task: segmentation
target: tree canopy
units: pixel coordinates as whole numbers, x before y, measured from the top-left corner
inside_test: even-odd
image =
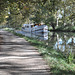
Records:
[[[59,19],[62,24],[65,25],[66,23],[66,26],[68,22],[69,23],[73,25],[74,25],[75,21],[74,23],[75,17],[75,0],[69,0],[71,1],[67,0],[1,0],[0,3],[0,24],[3,24],[14,27],[18,27],[22,25],[23,23],[28,22],[29,22],[29,19],[31,22],[38,23],[44,22],[42,23],[49,25],[47,26],[51,26],[54,30],[57,25],[57,22],[60,22],[56,20],[58,20]],[[61,17],[61,19],[59,15],[63,16]]]

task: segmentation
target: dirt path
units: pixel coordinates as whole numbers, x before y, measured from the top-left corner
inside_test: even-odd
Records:
[[[25,40],[24,39],[17,36],[14,36],[13,34],[6,31],[0,31],[0,37],[3,37],[3,41],[0,40],[0,75],[50,75],[49,72],[49,68],[47,64],[46,66],[46,63],[42,58],[38,52],[38,50],[32,46]]]

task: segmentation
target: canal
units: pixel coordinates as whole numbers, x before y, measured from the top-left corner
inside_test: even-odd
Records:
[[[49,33],[48,40],[48,46],[52,45],[53,49],[58,50],[56,51],[60,51],[66,56],[68,56],[71,52],[72,56],[74,56],[75,59],[75,34],[71,32],[56,32],[58,33],[53,32],[51,33]]]

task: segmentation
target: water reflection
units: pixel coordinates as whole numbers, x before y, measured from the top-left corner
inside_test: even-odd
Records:
[[[40,32],[36,33],[26,32],[21,31],[17,31],[15,32],[23,35],[24,35],[28,37],[32,37],[36,39],[36,38],[40,40],[48,40],[48,32],[44,33],[38,33]]]
[[[25,33],[24,35],[28,37],[31,37],[36,38],[40,40],[48,40],[48,32],[46,33],[34,33],[36,34],[30,33]]]
[[[71,51],[74,56],[75,54],[75,36],[74,36],[72,32],[72,34],[70,33],[55,33],[56,37],[52,37],[57,39],[55,40],[54,40],[53,44],[53,48],[57,50],[62,52],[67,55],[67,53],[68,55]]]

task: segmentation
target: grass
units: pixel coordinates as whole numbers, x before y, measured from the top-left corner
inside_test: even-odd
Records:
[[[70,63],[68,64],[67,60],[63,55],[61,52],[58,52],[51,47],[49,47],[46,45],[45,45],[43,41],[40,41],[37,39],[26,37],[20,34],[18,34],[11,30],[7,29],[9,31],[20,37],[24,38],[26,40],[32,44],[30,45],[32,45],[38,48],[38,50],[40,54],[41,55],[42,55],[45,60],[46,60],[48,65],[49,65],[50,69],[50,72],[54,75],[75,75],[75,64],[74,63]]]
[[[59,31],[66,31],[69,32],[67,31],[71,32],[75,32],[75,26],[69,25],[64,25],[66,26],[63,25],[61,26],[59,26],[54,30]]]

